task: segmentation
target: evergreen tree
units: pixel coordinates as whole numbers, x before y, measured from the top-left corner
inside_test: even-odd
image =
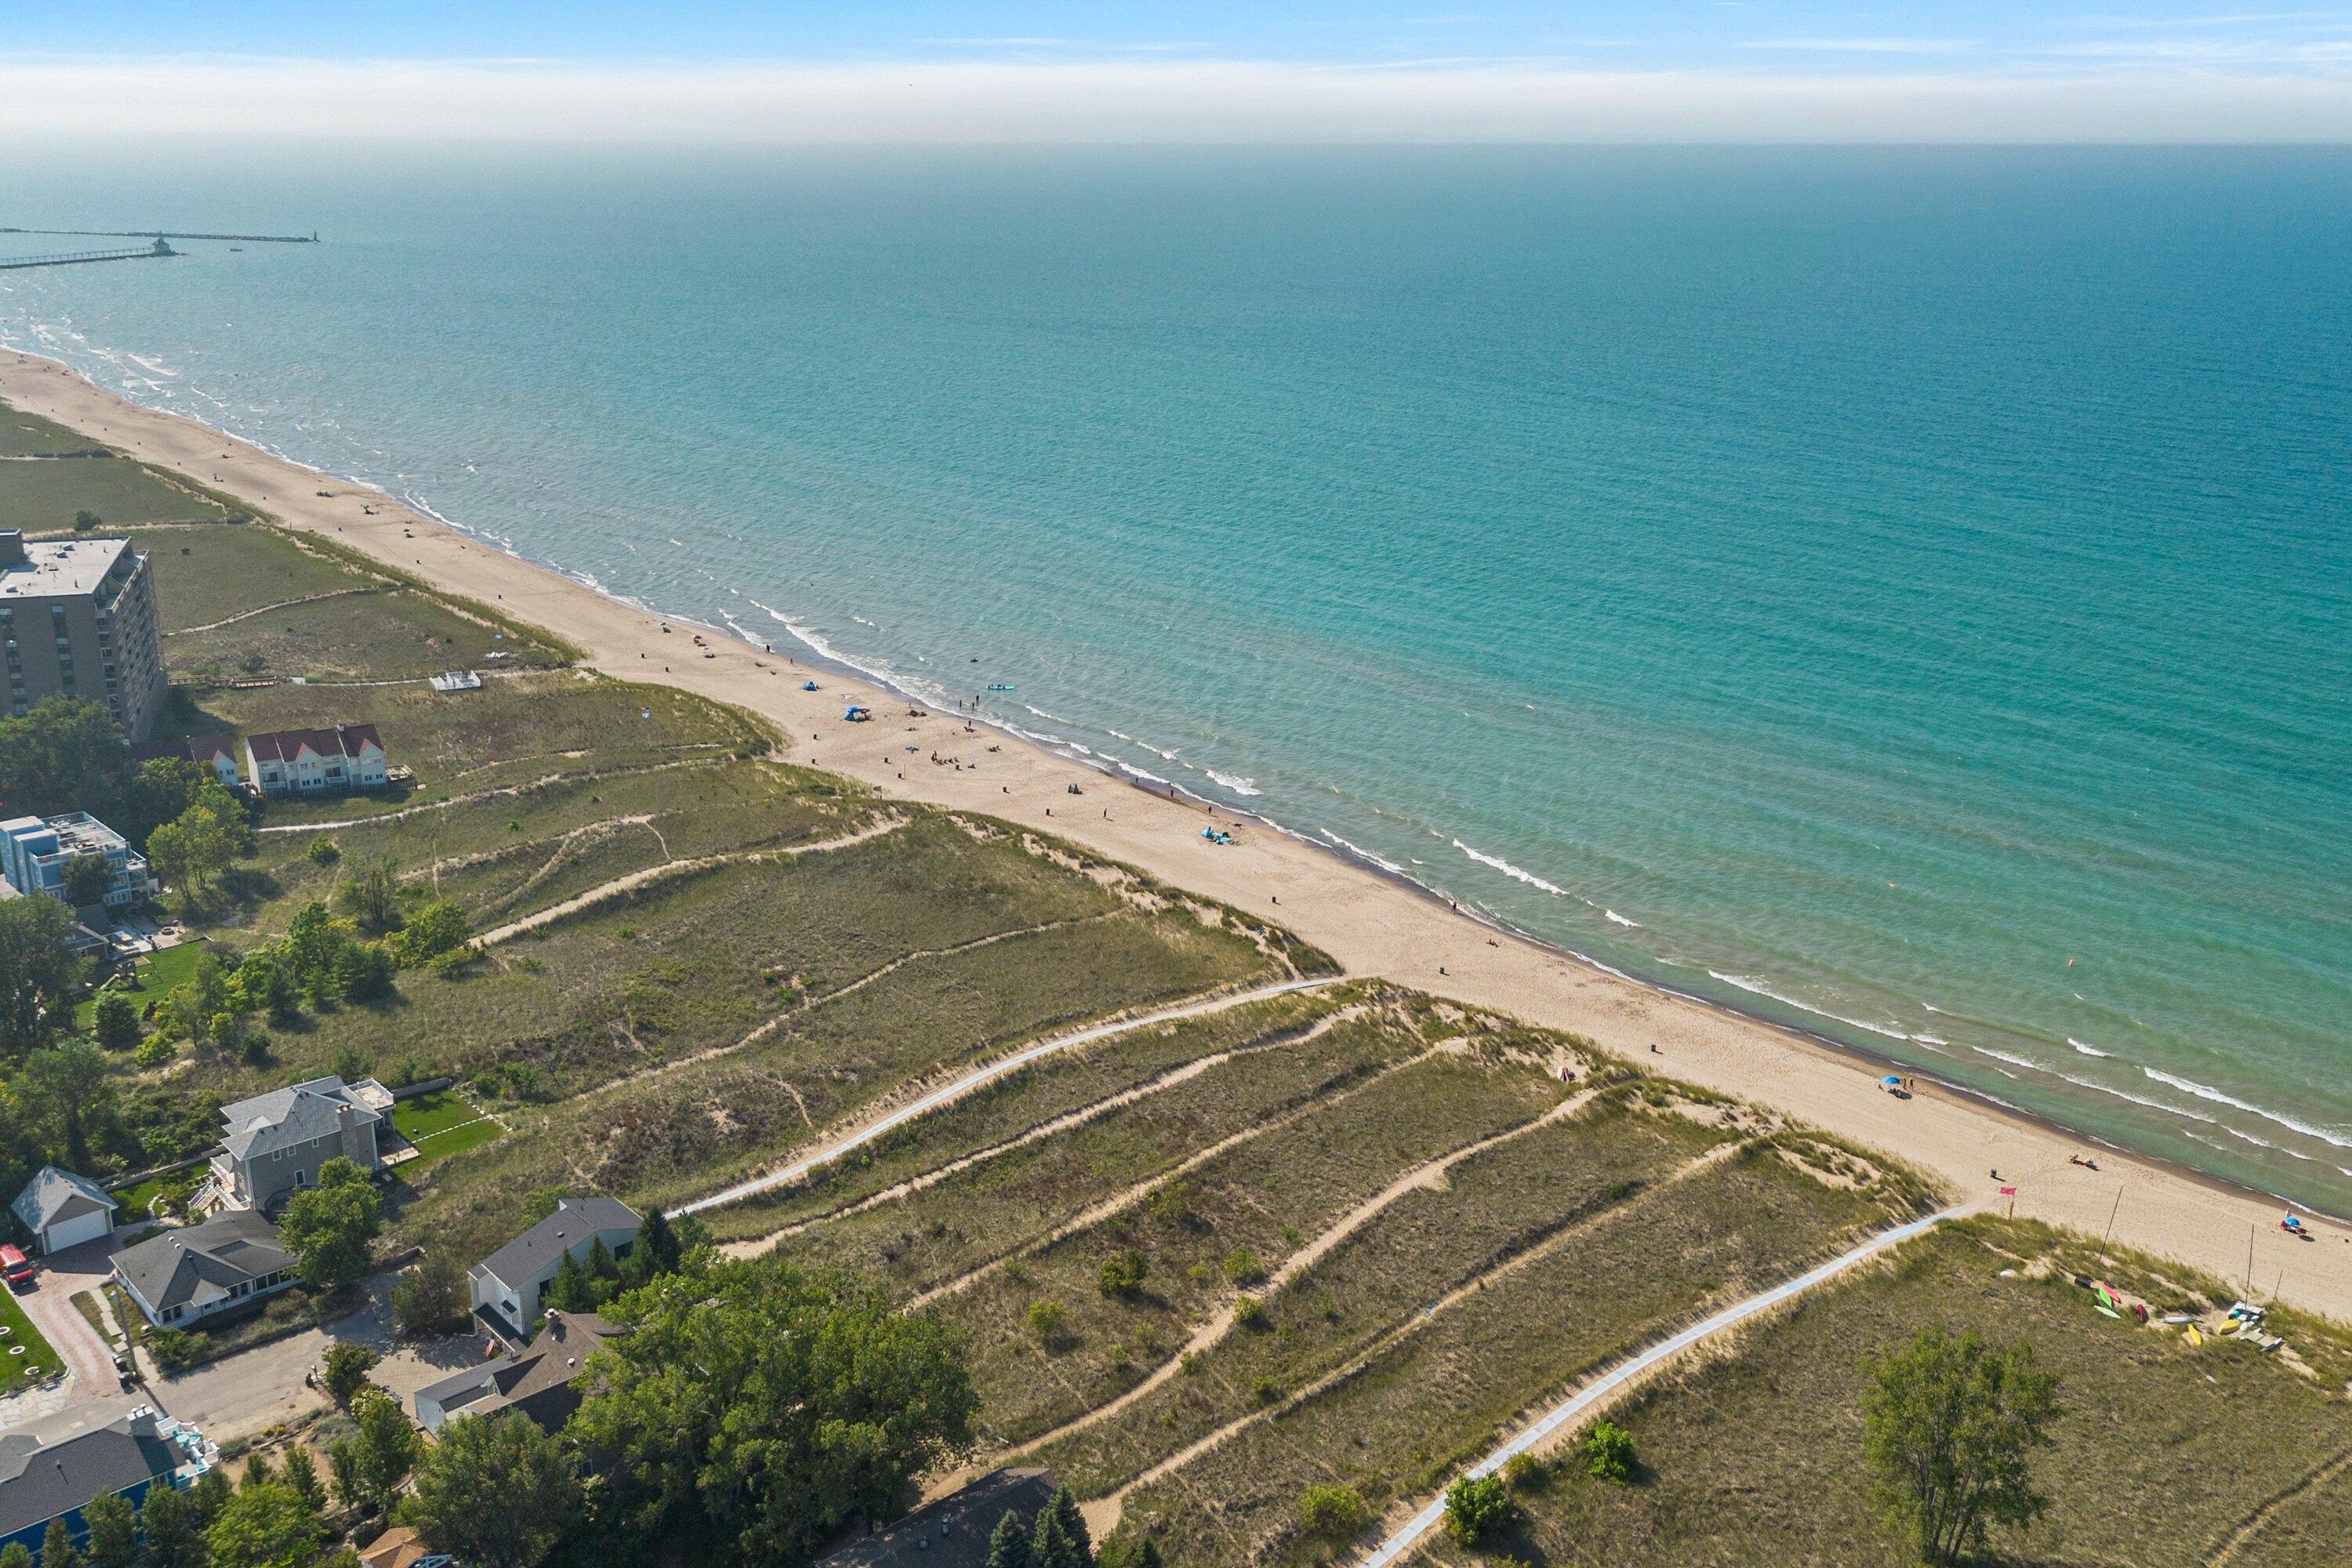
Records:
[[[1018,1513],[1008,1510],[1001,1517],[991,1537],[985,1568],[1029,1568],[1029,1527]]]
[[[140,1529],[146,1542],[146,1568],[205,1568],[206,1555],[195,1496],[161,1485],[149,1490],[139,1514]]]
[[[667,1219],[657,1206],[646,1215],[637,1238],[635,1256],[644,1261],[644,1277],[648,1279],[663,1274],[675,1272],[679,1263],[682,1250],[677,1235]]]
[[[31,1551],[19,1542],[12,1542],[4,1548],[0,1548],[0,1568],[34,1568],[34,1561]]]
[[[567,1251],[562,1258],[548,1290],[547,1299],[550,1306],[563,1312],[581,1312],[592,1310],[594,1304],[586,1273],[576,1258]]]
[[[615,1296],[620,1281],[620,1268],[599,1235],[593,1240],[591,1248],[583,1265],[583,1270],[587,1279],[591,1310],[601,1307]]]
[[[1030,1542],[1028,1568],[1093,1568],[1091,1543],[1084,1520],[1068,1488],[1059,1488],[1038,1516]]]
[[[106,1494],[94,1499],[82,1509],[89,1537],[84,1560],[88,1568],[135,1568],[139,1562],[136,1513],[132,1504],[120,1494]]]
[[[249,1490],[270,1484],[275,1479],[268,1460],[266,1455],[257,1450],[248,1457],[239,1482],[239,1490]]]
[[[40,1556],[43,1568],[81,1568],[82,1555],[73,1543],[69,1531],[63,1517],[51,1519],[44,1535]]]

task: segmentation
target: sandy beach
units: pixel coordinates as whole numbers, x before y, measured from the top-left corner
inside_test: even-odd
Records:
[[[2322,1219],[2305,1242],[2279,1231],[2280,1203],[2156,1161],[2134,1157],[1925,1080],[1907,1100],[1881,1090],[1879,1065],[1757,1019],[1664,994],[1481,922],[1380,873],[1230,813],[1154,795],[991,730],[970,731],[952,714],[910,712],[908,700],[809,662],[793,644],[769,654],[721,633],[660,619],[418,515],[377,491],[292,464],[187,419],[136,407],[53,362],[0,353],[0,397],[239,499],[296,531],[325,534],[445,590],[488,603],[568,638],[593,668],[625,679],[660,681],[760,713],[782,729],[795,760],[857,778],[882,794],[976,811],[1058,832],[1163,879],[1277,919],[1348,967],[1590,1037],[1603,1047],[1696,1083],[1771,1105],[1933,1172],[1961,1203],[2006,1205],[1997,1188],[2014,1184],[2016,1212],[2179,1258],[2263,1299],[2352,1318],[2352,1230]],[[1213,815],[1236,842],[1222,846],[1201,837]],[[844,722],[848,703],[870,706],[873,722]],[[2068,1161],[2086,1152],[2098,1161],[2095,1173]]]

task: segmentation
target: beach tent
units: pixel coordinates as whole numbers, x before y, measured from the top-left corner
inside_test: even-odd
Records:
[[[801,689],[804,691],[814,691],[818,689],[816,683],[812,679],[805,679]]]

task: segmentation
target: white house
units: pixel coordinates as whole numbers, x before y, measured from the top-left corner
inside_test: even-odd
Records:
[[[378,1135],[394,1100],[389,1090],[373,1079],[348,1085],[339,1077],[328,1076],[294,1085],[223,1107],[223,1150],[212,1159],[213,1176],[226,1204],[237,1208],[267,1208],[293,1191],[316,1184],[321,1165],[341,1156],[372,1174],[382,1168]]]
[[[33,1237],[38,1251],[47,1256],[111,1234],[114,1226],[113,1213],[121,1205],[102,1188],[89,1178],[53,1166],[44,1166],[13,1202],[12,1210]]]
[[[279,731],[247,736],[245,743],[247,776],[255,788],[264,795],[283,796],[385,788],[389,779],[387,756],[373,725],[338,725],[329,730]]]
[[[630,1255],[644,1220],[635,1211],[608,1196],[561,1199],[556,1210],[469,1271],[470,1293],[476,1314],[519,1345],[529,1341],[541,1316],[544,1295],[566,1255],[583,1261],[599,1239],[617,1260]]]

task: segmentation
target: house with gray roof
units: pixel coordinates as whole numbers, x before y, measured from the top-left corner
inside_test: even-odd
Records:
[[[93,1180],[55,1166],[44,1166],[12,1203],[12,1212],[29,1232],[38,1251],[47,1255],[112,1234],[113,1213],[121,1205]]]
[[[548,1432],[559,1431],[583,1401],[583,1391],[575,1385],[590,1355],[606,1340],[625,1330],[592,1313],[548,1312],[539,1333],[523,1351],[505,1352],[417,1392],[415,1397],[415,1419],[428,1431],[437,1435],[448,1420],[510,1411],[524,1415]]]
[[[280,1243],[277,1226],[252,1210],[228,1210],[193,1226],[165,1230],[115,1255],[112,1263],[114,1277],[152,1323],[161,1328],[185,1329],[293,1286],[299,1277],[299,1260]]]
[[[37,1555],[50,1521],[63,1519],[78,1547],[88,1540],[81,1510],[100,1496],[120,1495],[136,1506],[154,1485],[186,1486],[207,1466],[170,1436],[153,1410],[139,1407],[104,1426],[48,1441],[24,1432],[0,1433],[0,1550],[18,1542]]]
[[[600,1196],[561,1199],[555,1211],[469,1270],[470,1293],[476,1315],[501,1337],[520,1345],[530,1340],[540,1320],[546,1292],[566,1255],[583,1262],[600,1239],[616,1260],[631,1254],[643,1222],[641,1215],[615,1199]]]
[[[223,1107],[223,1149],[212,1160],[213,1175],[225,1202],[234,1207],[269,1210],[295,1190],[317,1184],[320,1168],[330,1159],[344,1157],[372,1174],[383,1169],[378,1139],[394,1101],[389,1090],[372,1079],[350,1085],[332,1076],[309,1080]]]

